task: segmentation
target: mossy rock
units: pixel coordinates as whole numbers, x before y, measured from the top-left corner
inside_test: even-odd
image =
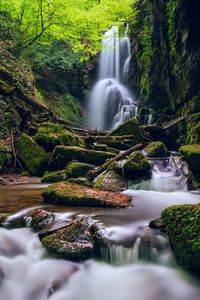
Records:
[[[156,142],[152,142],[147,145],[144,149],[144,151],[147,156],[148,157],[152,158],[157,157],[166,157],[167,155],[167,151],[165,146],[163,142],[159,141],[154,141]]]
[[[55,183],[51,185],[44,190],[42,194],[43,198],[44,198],[44,202],[56,204],[60,205],[77,206],[100,207],[125,207],[130,206],[131,202],[131,197],[117,193],[109,192],[91,188],[84,186],[68,182],[62,182],[60,183]]]
[[[113,171],[110,171],[103,174],[98,177],[94,186],[94,188],[115,192],[117,192],[122,191],[126,189],[127,185],[126,181],[120,176]]]
[[[76,161],[72,161],[67,165],[66,169],[70,177],[76,178],[80,177],[84,177],[87,173],[90,170],[95,168],[95,166],[93,165],[80,162]]]
[[[192,145],[187,145],[180,147],[179,152],[180,150],[181,155],[186,159],[190,166],[193,170],[200,171],[200,144],[194,144]]]
[[[131,179],[147,174],[147,173],[150,169],[151,168],[149,163],[146,157],[139,151],[134,151],[136,152],[132,153],[125,163],[124,166],[124,177],[127,178]]]
[[[74,261],[79,261],[89,259],[95,255],[95,249],[93,241],[92,236],[89,230],[90,223],[85,216],[84,220],[80,218],[74,220],[67,226],[61,229],[57,230],[53,233],[41,239],[41,242],[49,254],[52,254],[57,256],[63,258]]]
[[[44,175],[41,181],[43,183],[52,183],[64,181],[68,179],[69,178],[68,174],[66,170],[60,170],[62,171],[51,172],[44,174]]]
[[[73,183],[86,186],[91,187],[95,186],[94,185],[94,182],[89,181],[86,177],[79,177],[77,178],[70,178],[66,181]]]
[[[186,143],[189,144],[196,144],[200,143],[200,113],[190,115],[187,119],[187,136]]]
[[[56,146],[52,154],[52,158],[51,160],[56,168],[61,169],[65,168],[68,163],[73,160],[75,160],[86,163],[95,165],[99,165],[103,164],[106,160],[111,158],[115,156],[115,154],[113,153],[101,151],[90,150],[74,146]]]
[[[109,172],[109,171],[113,171],[120,176],[122,176],[123,178],[124,169],[123,167],[119,162],[115,161],[111,163],[108,167],[106,171]]]
[[[24,164],[28,171],[33,175],[39,175],[43,174],[46,167],[47,158],[45,150],[35,142],[33,138],[29,136],[24,133],[20,137],[17,146],[18,155],[21,160]]]
[[[131,135],[133,136],[132,141],[132,145],[133,145],[145,142],[144,141],[144,138],[140,127],[136,118],[131,118],[133,119],[130,119],[111,132],[110,131],[110,135],[115,136]]]
[[[57,145],[76,146],[84,147],[85,146],[84,142],[81,137],[80,137],[76,134],[73,132],[66,129],[65,129],[64,125],[60,124],[48,123],[49,122],[45,123],[42,123],[38,128],[37,132],[34,137],[38,144],[42,146],[48,151],[52,151]]]
[[[108,149],[107,145],[105,144],[96,144],[95,146],[94,144],[94,149],[98,151],[107,151]]]
[[[199,236],[200,228],[200,204],[195,205],[178,205],[169,207],[165,209],[162,213],[162,217],[166,230],[168,236],[178,264],[189,270],[196,272],[200,272],[200,234]]]
[[[10,149],[4,145],[4,144],[0,142],[0,173],[4,171],[11,166],[12,162],[12,157],[11,153],[6,152],[10,150]]]

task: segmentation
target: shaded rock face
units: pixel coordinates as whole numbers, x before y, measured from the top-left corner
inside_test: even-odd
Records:
[[[104,207],[119,207],[123,208],[127,207],[131,205],[131,198],[127,196],[116,193],[105,191],[103,191],[80,185],[75,184],[70,182],[62,182],[60,183],[56,183],[50,186],[44,190],[43,194],[42,194],[45,202],[50,203],[61,205],[76,206]]]
[[[166,232],[169,237],[170,243],[174,251],[177,262],[182,266],[191,271],[200,272],[200,238],[199,234],[200,230],[200,222],[199,224],[200,216],[200,204],[195,205],[182,205],[172,206],[165,209],[162,213],[162,217]]]
[[[178,1],[150,0],[137,0],[134,7],[139,11],[136,17],[136,21],[131,27],[131,37],[133,57],[131,64],[131,71],[129,79],[134,90],[138,93],[144,106],[153,109],[153,121],[157,122],[168,121],[182,114],[187,118],[200,110],[200,88],[199,84],[200,76],[200,21],[199,16],[200,12],[200,8],[198,0],[191,1],[183,0]],[[179,142],[184,142],[189,133],[189,129],[181,123],[176,129],[173,135],[177,137],[183,135],[183,140]]]
[[[95,182],[94,188],[110,191],[117,192],[122,191],[126,189],[127,185],[126,181],[120,176],[113,171],[109,171],[104,174],[100,175],[97,179],[96,184]]]

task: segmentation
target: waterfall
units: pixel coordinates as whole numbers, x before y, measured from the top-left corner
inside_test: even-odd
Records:
[[[103,131],[115,128],[127,120],[136,115],[136,109],[137,105],[129,89],[125,86],[127,79],[129,70],[129,66],[131,58],[131,52],[130,41],[128,37],[128,25],[126,29],[124,38],[119,38],[118,27],[114,26],[105,33],[102,42],[102,49],[100,57],[98,80],[92,89],[89,101],[89,127],[92,129],[97,129]]]

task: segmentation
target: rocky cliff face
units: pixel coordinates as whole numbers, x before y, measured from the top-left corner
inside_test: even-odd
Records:
[[[161,122],[166,121],[181,115],[188,117],[184,128],[187,132],[187,142],[199,142],[198,134],[200,117],[199,113],[200,109],[200,17],[200,6],[198,0],[186,1],[188,0],[180,0],[176,1],[172,0],[138,0],[133,8],[137,10],[136,19],[132,22],[131,31],[132,47],[133,51],[132,70],[130,77],[130,82],[140,98],[143,105],[153,110],[154,119]],[[184,134],[183,127],[180,133]]]

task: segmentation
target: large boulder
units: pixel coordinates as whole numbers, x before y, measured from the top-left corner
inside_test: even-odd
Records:
[[[87,173],[90,170],[95,168],[95,166],[90,164],[80,162],[76,161],[72,161],[67,165],[66,169],[70,177],[76,178],[80,177],[84,177]]]
[[[29,136],[24,133],[20,137],[17,146],[18,155],[21,160],[24,164],[28,171],[33,175],[39,175],[43,174],[46,166],[47,158],[45,150],[40,146],[37,144],[33,138]]]
[[[147,174],[150,169],[150,165],[146,157],[139,151],[134,151],[136,152],[132,153],[125,163],[124,166],[124,174],[125,178],[133,179],[134,178]]]
[[[94,186],[94,188],[115,192],[117,192],[122,191],[126,189],[127,185],[126,181],[120,176],[113,171],[110,171],[103,174],[98,177]]]
[[[152,158],[157,157],[166,157],[167,155],[167,151],[165,146],[163,142],[159,141],[155,141],[157,142],[152,142],[147,145],[144,149],[144,151],[147,156],[148,157]]]
[[[59,169],[63,169],[70,161],[75,160],[82,162],[96,165],[100,165],[104,163],[106,160],[115,156],[115,154],[113,153],[101,151],[90,150],[74,146],[57,146],[54,150],[52,154],[52,161],[55,167]]]
[[[200,272],[200,234],[199,236],[200,228],[200,204],[195,205],[178,205],[169,207],[164,210],[161,215],[165,226],[166,231],[170,241],[171,246],[174,251],[177,263],[189,270],[196,272]]]
[[[48,123],[49,122],[45,123],[42,123],[38,128],[37,132],[34,137],[38,144],[42,146],[48,151],[52,151],[57,145],[76,146],[84,147],[84,142],[81,137],[80,137],[76,134],[73,132],[66,129],[64,125],[60,124]]]
[[[60,205],[77,206],[102,207],[127,207],[131,205],[131,197],[117,193],[110,192],[106,191],[103,191],[80,185],[69,182],[63,182],[57,183],[51,185],[44,190],[42,194],[44,199],[44,202],[56,204]]]
[[[42,178],[41,182],[46,183],[53,183],[62,181],[66,181],[69,177],[69,176],[66,170],[60,170],[62,171],[58,171],[45,173],[43,177]]]
[[[111,132],[110,131],[110,135],[115,136],[132,135],[132,145],[133,145],[145,142],[144,141],[144,138],[140,127],[136,118],[132,118],[127,121],[119,126],[119,127],[115,129]]]

